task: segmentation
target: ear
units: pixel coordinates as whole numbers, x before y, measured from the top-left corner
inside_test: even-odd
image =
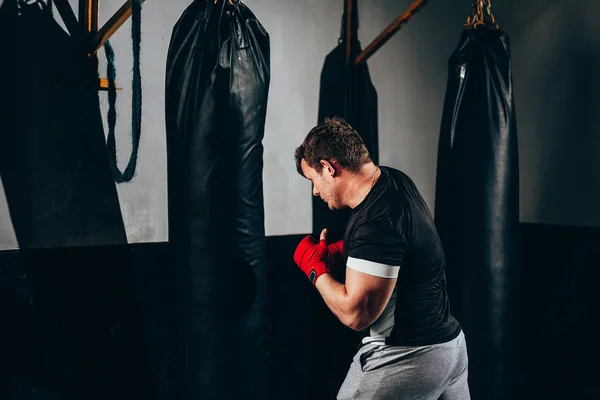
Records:
[[[332,177],[336,176],[337,168],[334,163],[327,160],[321,160],[320,162],[322,167],[322,171]]]

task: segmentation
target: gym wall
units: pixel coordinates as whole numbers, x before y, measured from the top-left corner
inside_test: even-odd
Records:
[[[600,12],[600,4],[593,0],[583,0],[575,7],[565,0],[520,1],[494,1],[494,15],[512,39],[515,97],[519,135],[522,222],[586,226],[600,226],[600,169],[595,168],[594,157],[600,150],[599,121],[592,112],[600,105],[600,82],[596,73],[600,59],[600,28],[592,18]],[[311,231],[311,189],[309,183],[296,174],[292,152],[317,120],[319,77],[325,55],[333,49],[339,36],[343,2],[247,0],[246,4],[254,11],[270,34],[272,75],[264,143],[265,228],[268,236],[305,233]],[[437,145],[447,70],[447,60],[458,40],[463,23],[471,8],[472,0],[455,0],[451,2],[432,2],[368,61],[379,101],[379,143],[381,164],[402,168],[416,181],[432,211],[434,203]],[[117,185],[129,243],[167,242],[167,193],[164,113],[164,85],[165,63],[172,27],[191,0],[147,1],[143,6],[141,67],[143,82],[143,120],[137,174],[131,183]],[[125,164],[130,154],[131,94],[130,86],[132,59],[129,21],[110,39],[116,53],[117,82],[124,90],[118,92],[117,146],[121,169]],[[411,1],[371,0],[359,2],[359,37],[364,47],[409,5]],[[18,248],[4,196],[0,195],[0,250]],[[100,23],[106,21],[121,5],[121,0],[102,0],[100,4]],[[106,76],[104,53],[99,51],[101,76]],[[107,97],[105,91],[101,94],[103,114],[108,110]],[[77,0],[69,0],[76,11]]]
[[[182,386],[176,353],[175,284],[167,235],[167,192],[164,114],[164,85],[165,63],[172,26],[191,0],[148,0],[144,3],[142,26],[143,127],[137,175],[131,183],[117,185],[130,246],[45,249],[38,252],[0,251],[0,343],[0,398],[51,398],[43,393],[69,393],[76,398],[106,398],[105,392],[119,398],[177,399]],[[520,147],[522,305],[521,398],[594,399],[600,391],[597,365],[600,349],[592,346],[583,351],[573,351],[572,343],[593,343],[600,307],[595,285],[600,278],[600,244],[599,175],[594,159],[600,151],[599,122],[592,112],[599,107],[600,28],[593,21],[600,11],[598,0],[581,0],[576,7],[565,0],[495,0],[493,13],[512,39],[514,84]],[[264,177],[267,248],[270,399],[301,400],[336,391],[335,382],[327,388],[314,377],[340,376],[346,369],[327,370],[322,355],[315,356],[311,324],[317,325],[315,293],[294,266],[290,256],[303,234],[311,230],[311,189],[309,183],[296,174],[292,152],[317,119],[319,77],[325,55],[335,47],[339,33],[343,1],[246,0],[271,35],[272,76],[265,137]],[[458,41],[465,17],[470,13],[471,0],[433,1],[368,61],[379,100],[379,146],[381,163],[404,169],[415,180],[433,211],[438,136],[446,82],[447,60]],[[121,169],[130,153],[131,55],[130,22],[110,38],[117,57],[118,105],[117,137]],[[410,0],[359,0],[360,39],[364,47],[410,4]],[[4,197],[0,189],[0,250],[17,248]],[[120,6],[123,0],[100,0],[100,22],[105,22]],[[101,75],[105,76],[104,51],[99,51]],[[106,92],[101,92],[103,114],[107,112]],[[77,1],[69,0],[76,11]]]

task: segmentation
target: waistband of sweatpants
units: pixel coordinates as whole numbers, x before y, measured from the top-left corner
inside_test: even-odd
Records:
[[[387,338],[383,337],[364,337],[360,342],[357,348],[357,350],[359,350],[363,347],[370,344],[386,345],[387,344]]]
[[[362,339],[357,348],[358,350],[367,345],[372,344],[385,345],[398,346],[393,341],[391,337],[371,337],[367,336]],[[449,339],[443,342],[439,342],[426,344],[417,344],[413,346],[417,347],[418,346],[437,345],[449,342],[454,340],[462,334],[464,334],[461,328],[456,333],[452,335]]]

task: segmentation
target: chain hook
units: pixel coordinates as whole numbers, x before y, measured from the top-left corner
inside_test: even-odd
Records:
[[[495,27],[496,29],[500,29],[491,11],[491,0],[476,0],[473,6],[473,14],[467,17],[467,21],[464,26],[475,29],[481,26],[485,26],[487,25]]]

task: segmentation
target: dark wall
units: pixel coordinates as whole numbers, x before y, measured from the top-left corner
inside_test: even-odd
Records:
[[[522,301],[521,310],[523,391],[529,395],[522,398],[595,399],[600,398],[599,364],[600,348],[592,343],[597,341],[597,322],[600,315],[600,298],[597,294],[600,277],[600,228],[579,228],[549,225],[524,224],[521,231],[522,245],[522,255],[521,259]]]
[[[168,244],[161,243],[119,247],[104,247],[46,250],[29,253],[14,251],[0,251],[0,399],[177,399],[180,392],[178,353],[174,336],[175,289]],[[600,349],[594,345],[596,337],[595,322],[600,316],[600,304],[596,284],[600,279],[600,229],[531,224],[521,224],[522,305],[521,399],[597,399]],[[344,376],[354,349],[355,337],[334,318],[293,263],[292,253],[302,235],[268,237],[269,372],[271,399],[331,399]],[[235,384],[235,376],[223,378],[227,384]]]
[[[178,389],[174,382],[176,375],[173,310],[174,306],[174,284],[172,275],[167,272],[170,264],[165,244],[151,245],[65,248],[30,251],[0,251],[0,355],[0,399],[129,399],[133,398],[160,399],[172,398]]]

